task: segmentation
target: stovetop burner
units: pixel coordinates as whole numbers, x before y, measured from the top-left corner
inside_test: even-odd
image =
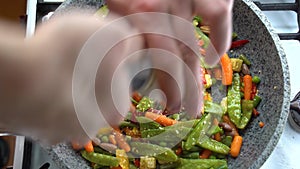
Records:
[[[300,0],[295,0],[295,2],[291,3],[262,3],[258,1],[254,1],[255,4],[263,11],[293,11],[297,13],[298,30],[299,30],[297,33],[278,33],[279,36],[281,40],[296,40],[300,41],[300,4]]]

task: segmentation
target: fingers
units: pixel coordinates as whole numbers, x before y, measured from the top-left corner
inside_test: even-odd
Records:
[[[203,18],[211,28],[210,36],[211,42],[210,46],[207,50],[208,56],[204,58],[206,59],[207,64],[216,64],[219,60],[220,56],[222,56],[229,48],[231,40],[232,26],[232,12],[233,0],[194,0],[195,9],[195,13],[198,14],[203,17]]]

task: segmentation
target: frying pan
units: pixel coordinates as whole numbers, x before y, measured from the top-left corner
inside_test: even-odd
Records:
[[[265,16],[251,0],[235,0],[233,11],[233,23],[234,31],[244,39],[250,40],[250,43],[242,48],[235,50],[236,53],[242,53],[246,55],[252,63],[251,68],[251,73],[259,75],[262,80],[259,88],[259,93],[263,100],[258,108],[260,113],[259,117],[253,119],[246,128],[240,134],[243,136],[244,140],[240,155],[234,159],[229,157],[228,161],[229,168],[260,168],[272,152],[280,137],[284,128],[289,110],[290,88],[289,73],[286,56],[278,38],[270,24]],[[47,149],[50,155],[60,168],[72,169],[77,168],[90,168],[88,163],[74,151],[72,149],[69,144],[62,143]],[[102,5],[101,1],[92,0],[88,1],[82,0],[66,0],[56,11],[57,14],[64,13],[73,8],[87,8],[96,10]],[[259,121],[263,121],[265,125],[262,129],[258,125]]]

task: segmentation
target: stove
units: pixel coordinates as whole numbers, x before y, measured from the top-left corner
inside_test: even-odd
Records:
[[[300,7],[300,0],[254,0],[256,4],[268,18],[271,24],[278,34],[281,40],[282,45],[286,53],[290,71],[291,93],[291,100],[300,90],[300,81],[297,77],[297,73],[300,72],[300,67],[297,63],[298,59],[297,56],[300,52],[300,25],[299,27],[300,19],[299,15]],[[300,164],[299,156],[300,158],[300,133],[296,132],[292,126],[287,122],[283,133],[276,147],[273,152],[261,168],[262,169],[294,169],[299,168]],[[58,169],[55,163],[50,159],[45,151],[38,144],[31,142],[25,138],[20,136],[16,136],[14,145],[15,153],[13,167],[15,169],[48,169]],[[61,4],[62,0],[27,0],[28,7],[27,12],[27,30],[26,35],[29,36],[33,35],[37,21],[41,21],[43,16],[47,15],[49,12],[53,11]]]

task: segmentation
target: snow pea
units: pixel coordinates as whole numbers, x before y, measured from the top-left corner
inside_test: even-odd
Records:
[[[222,143],[210,138],[209,137],[205,135],[206,136],[204,136],[200,139],[198,140],[197,144],[201,147],[205,149],[207,149],[217,153],[224,154],[228,154],[230,149],[228,146]]]
[[[205,101],[204,104],[204,111],[208,113],[211,113],[222,116],[225,112],[224,111],[224,110],[220,105],[210,101]]]
[[[81,153],[82,157],[83,157],[87,160],[94,163],[104,166],[110,166],[117,167],[119,164],[119,160],[115,157],[111,156],[98,153],[91,152],[91,153],[88,152],[84,150],[85,151],[81,151]]]
[[[177,156],[170,148],[158,146],[158,145],[148,143],[136,142],[132,142],[131,144],[132,150],[134,153],[142,156],[152,156],[156,158],[158,160],[166,162],[172,162],[177,161],[178,157]]]
[[[149,129],[157,129],[162,126],[158,123],[146,117],[142,116],[137,116],[136,119],[138,122],[140,126],[140,129],[141,131]]]
[[[240,86],[241,82],[240,81],[240,77],[238,73],[235,73],[234,72],[232,85],[228,87],[227,102],[227,109],[229,116],[230,120],[236,125],[238,126],[241,118],[241,97]]]
[[[253,107],[253,101],[251,100],[242,100],[242,115],[241,119],[239,123],[240,124],[236,126],[240,129],[244,129],[250,120],[252,115]]]
[[[202,116],[200,121],[197,124],[194,129],[195,130],[192,130],[188,136],[186,141],[184,145],[184,149],[186,150],[190,150],[198,141],[201,137],[205,135],[207,130],[208,130],[212,123],[212,118],[211,114],[206,114]]]
[[[210,168],[219,169],[226,169],[228,168],[226,160],[214,159],[180,159],[180,163],[181,163],[179,167],[176,168],[179,169],[212,169]]]

